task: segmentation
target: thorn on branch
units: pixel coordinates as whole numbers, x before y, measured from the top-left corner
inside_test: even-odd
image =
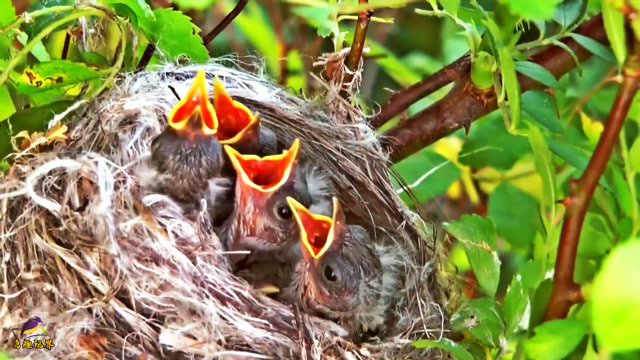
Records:
[[[244,8],[248,2],[248,0],[239,0],[237,4],[227,16],[225,16],[221,22],[211,31],[203,37],[203,42],[205,46],[206,46],[222,32],[240,13]]]
[[[586,168],[579,179],[570,181],[570,193],[568,198],[572,199],[568,205],[566,210],[558,247],[555,268],[553,286],[550,299],[543,320],[561,319],[566,317],[572,305],[582,301],[582,296],[579,285],[575,284],[573,280],[580,235],[584,220],[591,200],[599,181],[606,167],[611,154],[620,136],[621,131],[640,83],[640,43],[636,42],[634,46],[634,52],[628,56],[623,69],[623,80],[599,140]]]

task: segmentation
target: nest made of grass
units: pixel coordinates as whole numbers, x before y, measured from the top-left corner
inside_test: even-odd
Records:
[[[111,91],[90,102],[78,102],[70,110],[56,116],[51,124],[63,120],[68,127],[67,141],[27,149],[12,155],[11,171],[0,179],[0,245],[4,256],[0,269],[0,336],[2,347],[14,355],[28,357],[132,359],[167,358],[299,358],[308,359],[423,358],[434,355],[427,350],[415,350],[411,343],[417,339],[443,336],[445,316],[437,300],[438,286],[434,279],[433,234],[423,231],[417,218],[402,203],[390,183],[387,156],[382,152],[375,134],[365,123],[362,114],[345,106],[304,100],[294,96],[260,76],[217,63],[204,65],[209,87],[216,75],[222,80],[229,94],[260,114],[262,121],[275,131],[280,142],[289,143],[297,136],[302,142],[300,157],[311,160],[331,175],[345,208],[368,222],[375,234],[387,233],[404,252],[404,287],[393,308],[395,315],[382,334],[357,344],[344,337],[344,331],[336,323],[311,316],[255,292],[245,281],[231,274],[221,243],[205,219],[209,216],[201,213],[198,221],[189,220],[169,197],[145,189],[139,170],[149,159],[151,141],[166,125],[166,116],[178,100],[168,86],[183,96],[200,67],[165,66],[157,70],[123,76]],[[13,350],[14,332],[31,316],[41,316],[56,345],[54,350]],[[346,111],[345,117],[335,116]]]

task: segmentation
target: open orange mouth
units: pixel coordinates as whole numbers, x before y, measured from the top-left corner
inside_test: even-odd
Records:
[[[300,239],[304,247],[311,256],[315,259],[320,258],[330,247],[333,242],[333,233],[332,231],[334,223],[332,219],[326,216],[311,213],[307,208],[291,197],[287,197],[287,201],[294,215],[300,231]]]
[[[243,155],[228,145],[224,146],[225,151],[229,157],[233,166],[237,173],[239,178],[244,184],[261,192],[273,192],[287,182],[298,154],[300,143],[299,139],[295,139],[290,149],[281,154],[262,157],[255,155]]]
[[[179,131],[184,130],[187,126],[192,117],[197,116],[201,118],[203,134],[212,135],[217,133],[218,129],[218,120],[212,104],[209,100],[205,80],[205,74],[202,68],[196,76],[194,82],[185,97],[173,108],[169,117],[169,126]]]
[[[258,117],[252,114],[248,108],[239,102],[232,99],[227,93],[221,81],[217,77],[213,84],[214,92],[214,107],[219,124],[217,136],[222,144],[232,144],[236,143],[241,139],[253,128],[257,126],[258,121]]]

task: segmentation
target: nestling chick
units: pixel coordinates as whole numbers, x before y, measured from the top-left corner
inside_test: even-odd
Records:
[[[337,198],[333,197],[333,217],[314,214],[293,198],[287,198],[299,228],[302,259],[296,266],[291,285],[283,290],[283,299],[297,304],[306,311],[335,321],[354,335],[377,329],[384,323],[384,319],[398,285],[398,271],[399,255],[391,248],[374,245],[365,229],[359,226],[345,224],[345,215]]]
[[[260,252],[273,252],[272,256],[282,259],[295,258],[295,237],[297,226],[286,200],[287,195],[300,198],[308,205],[308,194],[297,186],[296,177],[297,160],[300,143],[297,138],[288,150],[281,154],[262,157],[254,155],[243,155],[229,146],[224,148],[237,174],[233,214],[222,226],[222,237],[227,249],[231,251],[246,250],[252,251],[254,255]],[[231,256],[235,263],[243,257]]]
[[[219,125],[217,136],[222,145],[228,145],[234,148],[242,154],[258,154],[262,156],[276,154],[277,144],[275,135],[272,131],[262,125],[258,114],[252,114],[250,110],[243,104],[234,100],[227,93],[221,81],[217,77],[213,83],[214,101],[214,108],[218,118]]]
[[[223,157],[221,145],[216,135],[218,130],[218,120],[213,107],[208,98],[204,71],[200,70],[186,96],[173,108],[169,117],[167,128],[158,136],[154,139],[151,145],[151,156],[152,162],[159,175],[157,181],[159,190],[170,195],[179,201],[196,205],[209,191],[209,180],[216,177],[220,174],[223,164]]]

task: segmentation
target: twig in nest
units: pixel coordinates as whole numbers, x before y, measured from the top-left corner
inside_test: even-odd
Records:
[[[137,66],[135,72],[137,73],[145,69],[146,67],[149,63],[155,51],[155,46],[154,44],[150,42],[145,49]]]
[[[350,51],[345,60],[345,64],[350,71],[345,76],[344,83],[349,83],[353,80],[353,75],[358,69],[361,59],[367,32],[370,21],[373,14],[373,9],[365,9],[359,13],[354,33],[354,37],[352,43]],[[341,91],[341,95],[345,98],[349,95],[345,90]],[[359,0],[359,4],[367,4],[369,0]]]
[[[636,42],[634,46],[634,53],[629,55],[624,66],[621,85],[595,150],[583,174],[579,179],[570,181],[570,192],[568,197],[563,200],[566,210],[559,243],[554,275],[554,281],[550,300],[544,316],[545,320],[565,318],[571,306],[583,300],[580,288],[573,280],[575,263],[581,230],[590,201],[598,184],[599,180],[605,169],[612,151],[618,140],[630,107],[640,84],[640,43]]]

